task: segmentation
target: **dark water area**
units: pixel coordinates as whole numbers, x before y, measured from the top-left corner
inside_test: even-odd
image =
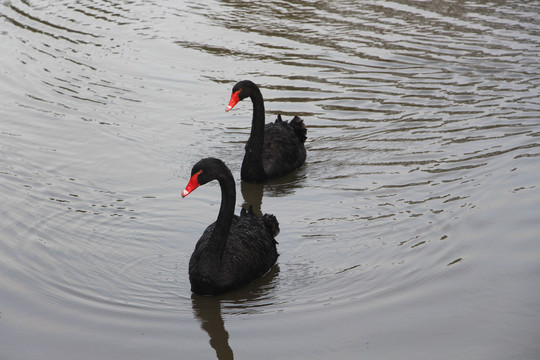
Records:
[[[540,92],[540,3],[511,1],[269,1],[265,2],[41,1],[18,0],[0,2],[0,359],[277,359],[538,359],[540,355]],[[245,288],[213,298],[192,296],[186,268],[197,239],[218,214],[220,195],[217,183],[206,184],[184,200],[180,196],[195,161],[210,156],[221,158],[237,178],[237,208],[253,204],[257,211],[275,214],[280,223],[278,264],[265,276]],[[266,118],[302,116],[308,128],[306,165],[291,174],[262,185],[245,184],[239,178],[244,146],[250,132],[251,104],[245,100],[228,113],[224,112],[234,83],[247,78],[258,84],[265,99]]]

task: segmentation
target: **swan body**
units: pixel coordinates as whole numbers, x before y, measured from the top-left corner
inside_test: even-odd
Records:
[[[280,114],[274,123],[265,124],[265,113],[263,97],[257,85],[247,79],[237,83],[233,88],[230,102],[225,111],[230,111],[238,102],[247,97],[251,98],[253,105],[253,114],[251,132],[245,148],[245,154],[241,169],[241,177],[244,181],[256,183],[283,176],[302,166],[306,159],[306,149],[304,143],[306,139],[307,130],[303,121],[300,117],[296,116],[290,121],[283,121]]]
[[[275,263],[278,256],[275,237],[279,232],[279,225],[274,215],[264,214],[262,218],[257,217],[251,210],[242,209],[240,216],[234,214],[236,195],[234,179],[229,169],[221,160],[213,158],[206,158],[196,163],[192,169],[191,178],[182,194],[183,198],[199,186],[216,179],[221,187],[222,199],[217,220],[206,228],[196,245],[189,263],[189,277],[192,291],[196,294],[210,296],[219,294],[242,287],[265,274]]]

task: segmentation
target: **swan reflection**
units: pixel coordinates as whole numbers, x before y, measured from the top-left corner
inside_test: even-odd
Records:
[[[299,188],[303,187],[305,182],[305,166],[300,169],[278,179],[274,179],[263,184],[257,184],[241,181],[241,191],[244,201],[242,205],[243,208],[248,209],[250,205],[255,214],[260,217],[262,216],[261,205],[262,207],[263,192],[265,192],[268,197],[279,197],[291,195]],[[279,216],[277,215],[278,220],[279,222]]]
[[[216,353],[218,359],[223,360],[234,359],[233,351],[229,344],[229,334],[225,326],[225,322],[222,315],[222,309],[226,315],[254,314],[263,312],[266,306],[274,304],[269,294],[272,294],[275,286],[274,280],[279,273],[279,266],[275,265],[265,276],[256,280],[252,283],[244,288],[214,297],[205,297],[192,294],[192,305],[193,313],[200,323],[202,329],[209,335],[210,339],[209,343]]]

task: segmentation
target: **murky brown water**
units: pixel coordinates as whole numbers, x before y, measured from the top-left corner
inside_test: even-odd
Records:
[[[540,140],[540,6],[539,2],[309,1],[282,2],[194,1],[184,4],[174,1],[2,1],[0,4],[0,273],[0,359],[214,359],[359,359],[536,359],[540,354],[540,212]],[[187,272],[188,259],[203,229],[218,216],[219,187],[209,183],[188,199],[179,197],[194,162],[209,155],[223,159],[238,178],[251,118],[251,105],[244,100],[232,113],[224,113],[233,84],[246,77],[261,85],[269,121],[278,114],[303,116],[308,128],[308,162],[298,172],[264,185],[237,184],[237,204],[258,204],[262,211],[275,214],[281,226],[278,264],[269,274],[245,289],[212,299],[191,296]]]

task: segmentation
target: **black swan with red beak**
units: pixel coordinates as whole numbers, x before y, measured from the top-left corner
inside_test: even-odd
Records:
[[[189,263],[189,277],[192,291],[197,294],[206,296],[217,295],[246,285],[268,272],[275,263],[278,256],[275,237],[279,232],[279,225],[274,215],[264,214],[261,219],[250,210],[241,209],[240,216],[234,215],[236,196],[235,181],[229,169],[221,160],[213,158],[205,158],[196,163],[192,169],[191,178],[182,193],[182,197],[186,196],[198,187],[216,179],[221,187],[221,203],[217,220],[208,226],[197,243]]]
[[[247,97],[251,98],[253,105],[253,114],[251,132],[245,148],[245,154],[241,169],[241,176],[242,180],[253,183],[260,183],[270,179],[280,177],[289,173],[303,165],[306,158],[306,149],[304,145],[307,130],[303,121],[300,117],[296,116],[289,122],[283,121],[279,115],[274,123],[265,124],[265,113],[263,97],[257,85],[247,79],[237,83],[232,90],[232,95],[226,111],[230,110],[240,101]]]

